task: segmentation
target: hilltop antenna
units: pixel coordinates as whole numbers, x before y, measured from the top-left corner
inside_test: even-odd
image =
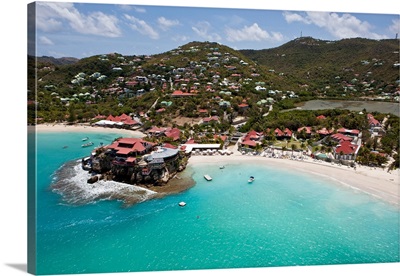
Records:
[[[301,30],[300,38],[302,38],[302,32]]]
[[[398,33],[396,33],[395,39],[398,39]]]

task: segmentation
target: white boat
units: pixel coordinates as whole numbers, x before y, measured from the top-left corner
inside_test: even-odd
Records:
[[[178,205],[182,207],[186,206],[186,203],[182,201],[181,203],[180,201]]]
[[[211,181],[212,180],[211,175],[210,177],[207,173],[205,176],[204,174],[204,178],[208,181]]]
[[[221,167],[220,165],[220,169],[224,169],[225,167],[223,164]]]
[[[250,178],[248,180],[249,183],[253,182],[255,179],[253,176],[250,176]]]
[[[81,141],[86,141],[90,138],[86,137],[81,139],[83,140]]]
[[[93,142],[89,142],[81,145],[83,146],[81,147],[88,147],[93,145]]]

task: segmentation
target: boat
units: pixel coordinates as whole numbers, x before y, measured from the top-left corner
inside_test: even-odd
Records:
[[[204,174],[204,178],[208,181],[211,181],[212,180],[211,175],[210,177],[207,173],[205,176]]]
[[[225,167],[223,164],[221,167],[220,165],[220,169],[224,169]]]
[[[178,205],[182,207],[186,206],[186,203],[182,201],[181,203],[180,201]]]
[[[81,139],[83,140],[81,141],[86,141],[90,138],[86,137]]]
[[[89,142],[81,145],[83,146],[81,147],[88,147],[93,145],[93,142]]]
[[[248,180],[249,183],[253,182],[255,179],[253,176],[250,176],[250,178]]]

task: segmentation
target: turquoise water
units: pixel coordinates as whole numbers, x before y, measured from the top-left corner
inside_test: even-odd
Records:
[[[60,195],[49,188],[54,178],[54,172],[67,161],[82,158],[90,153],[91,148],[81,148],[81,138],[87,136],[97,145],[101,142],[107,144],[120,135],[73,133],[69,134],[39,133],[38,137],[37,232],[37,274],[91,273],[110,272],[156,271],[193,269],[254,267],[399,262],[399,214],[397,208],[352,190],[301,174],[244,164],[225,164],[225,170],[215,166],[200,165],[186,170],[185,174],[194,178],[196,185],[188,191],[161,199],[147,201],[129,208],[123,208],[121,202],[103,200],[80,206],[72,206],[65,203]],[[257,179],[251,185],[246,181],[251,174]],[[203,178],[203,174],[210,174],[214,179],[209,182]],[[183,209],[177,205],[182,200],[188,204]]]

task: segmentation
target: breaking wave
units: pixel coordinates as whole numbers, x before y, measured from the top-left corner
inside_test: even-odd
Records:
[[[89,172],[82,169],[81,160],[71,161],[66,163],[55,173],[53,182],[50,187],[52,191],[61,195],[64,202],[70,205],[80,205],[94,203],[100,200],[118,200],[122,201],[126,207],[157,197],[158,193],[141,187],[114,181],[110,181],[100,180],[92,184],[87,183],[87,180],[92,176]]]

